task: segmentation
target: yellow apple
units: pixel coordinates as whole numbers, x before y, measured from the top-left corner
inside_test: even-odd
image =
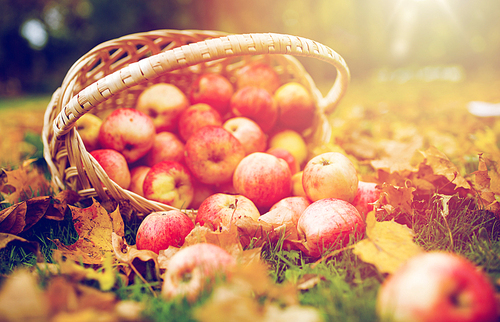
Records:
[[[302,196],[306,197],[307,196],[304,190],[302,182],[303,170],[292,175],[292,196]]]
[[[285,129],[278,132],[271,137],[269,143],[268,148],[275,148],[279,147],[287,150],[295,157],[296,161],[299,166],[303,164],[307,157],[308,153],[307,146],[303,137],[297,132],[293,130],[289,129]]]
[[[99,117],[95,115],[90,113],[86,113],[77,120],[76,124],[76,128],[85,145],[85,147],[89,152],[95,150],[99,148],[99,132],[102,122],[102,121]]]

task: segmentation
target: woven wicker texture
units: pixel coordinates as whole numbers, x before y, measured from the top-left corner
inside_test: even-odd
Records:
[[[133,34],[100,44],[82,57],[70,68],[60,88],[55,91],[45,113],[43,133],[44,155],[52,175],[53,183],[61,189],[69,189],[79,192],[83,197],[98,196],[103,199],[129,200],[133,208],[142,213],[174,209],[170,206],[149,200],[120,187],[108,178],[104,170],[87,151],[73,124],[85,113],[93,113],[103,118],[109,111],[117,108],[134,107],[139,94],[147,87],[154,83],[165,82],[172,83],[184,91],[197,76],[204,72],[218,72],[231,79],[235,71],[250,60],[262,60],[274,67],[283,82],[297,81],[310,90],[317,104],[317,115],[314,126],[305,135],[311,140],[319,143],[328,141],[332,134],[326,117],[336,106],[345,93],[349,82],[349,71],[345,62],[337,53],[328,47],[311,40],[295,36],[269,33],[233,35],[215,31],[180,30],[160,30],[144,33]],[[335,66],[337,75],[330,91],[323,97],[310,76],[293,56],[313,57]]]

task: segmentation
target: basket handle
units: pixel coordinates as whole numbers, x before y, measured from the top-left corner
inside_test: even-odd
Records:
[[[201,63],[224,58],[248,55],[271,54],[284,54],[307,57],[312,57],[331,64],[337,69],[337,76],[333,85],[325,97],[318,101],[319,109],[325,113],[331,112],[344,95],[350,80],[349,70],[343,58],[332,49],[320,43],[302,37],[271,33],[256,33],[253,34],[229,35],[205,40],[178,47],[138,61],[102,78],[82,90],[70,100],[57,116],[53,124],[54,140],[61,139],[73,126],[76,120],[96,106],[110,97],[126,89],[148,80],[153,79],[165,73]]]

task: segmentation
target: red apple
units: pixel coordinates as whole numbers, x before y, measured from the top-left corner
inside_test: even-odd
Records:
[[[158,254],[160,250],[164,250],[171,246],[176,247],[180,247],[184,244],[185,238],[194,228],[194,224],[187,215],[178,210],[171,210],[164,212],[154,212],[146,216],[140,225],[137,232],[136,239],[136,246],[138,250],[150,250]]]
[[[296,161],[295,157],[291,154],[291,152],[283,148],[278,147],[274,147],[267,150],[266,153],[272,154],[273,155],[286,161],[290,169],[292,176],[300,170],[299,166]]]
[[[188,91],[191,104],[204,103],[209,105],[219,112],[223,116],[228,112],[230,100],[234,92],[233,86],[226,77],[217,73],[206,73],[199,76],[193,83]]]
[[[144,178],[143,189],[144,197],[151,200],[156,201],[178,208],[188,208],[194,196],[193,179],[188,169],[180,163],[173,161],[163,161],[151,167],[151,168]]]
[[[110,149],[98,149],[90,152],[90,153],[100,165],[106,173],[110,179],[124,189],[128,189],[131,181],[131,177],[127,162],[122,154],[114,150]]]
[[[150,116],[153,120],[157,132],[169,131],[170,132],[175,132],[177,128],[178,118],[181,112],[187,108],[190,104],[186,96],[179,88],[172,84],[164,83],[158,83],[148,87],[140,94],[136,105],[136,109]]]
[[[169,160],[178,162],[183,164],[184,160],[184,143],[179,139],[177,135],[171,132],[160,132],[155,135],[153,145],[146,155],[144,161],[147,166],[151,167],[160,162]]]
[[[376,306],[379,317],[384,321],[434,321],[475,322],[498,321],[498,313],[494,288],[488,277],[471,262],[456,254],[437,251],[422,253],[411,258],[405,263],[392,275],[387,278],[379,289]]]
[[[180,135],[183,140],[187,141],[192,134],[202,127],[209,125],[222,126],[222,120],[219,112],[207,104],[202,103],[198,103],[189,107],[180,114],[178,126]]]
[[[207,226],[216,231],[228,231],[234,223],[243,217],[247,217],[257,221],[260,216],[260,212],[251,200],[241,195],[232,195],[220,193],[217,193],[212,195],[203,201],[198,210],[195,222],[200,224],[202,226]]]
[[[188,140],[185,145],[186,157],[186,163],[196,179],[205,184],[220,184],[230,181],[236,167],[245,155],[245,150],[239,141],[230,133],[221,126],[205,126],[194,133]]]
[[[216,193],[215,189],[213,185],[204,184],[195,179],[194,180],[193,186],[194,188],[194,192],[193,199],[190,204],[190,208],[197,209],[198,209],[203,201],[207,198],[215,193]]]
[[[380,197],[380,191],[377,187],[377,183],[358,181],[358,187],[357,192],[354,199],[352,203],[363,217],[365,218],[368,213],[374,209],[374,204]]]
[[[149,166],[145,166],[139,165],[140,166],[136,166],[130,170],[131,180],[128,190],[137,194],[141,196],[144,196],[143,189],[143,185],[144,179],[147,173],[149,172],[150,168]]]
[[[236,91],[232,97],[230,103],[231,110],[234,115],[246,117],[255,121],[265,133],[269,132],[274,126],[278,118],[279,112],[277,105],[273,97],[266,89],[254,86],[245,86]]]
[[[90,113],[86,113],[79,118],[76,122],[76,128],[85,146],[86,150],[90,152],[99,148],[99,134],[100,128],[102,124],[102,120],[97,116]]]
[[[247,64],[236,72],[236,85],[238,90],[246,86],[255,86],[266,89],[270,93],[272,94],[280,87],[281,83],[279,76],[275,70],[269,65],[261,62],[252,62]]]
[[[352,162],[343,154],[336,152],[326,152],[315,157],[308,161],[303,171],[302,181],[304,190],[306,194],[311,201],[315,201],[326,198],[335,198],[347,201],[352,202],[357,192],[358,184],[357,172]]]
[[[107,149],[113,149],[123,154],[128,163],[132,163],[143,157],[149,150],[152,147],[155,134],[155,130],[153,122],[151,118],[145,114],[137,110],[129,108],[120,108],[113,111],[103,122],[100,128],[99,135],[99,142],[102,148]]]
[[[217,245],[206,243],[198,243],[183,248],[173,255],[167,266],[162,288],[162,295],[165,299],[170,300],[174,298],[185,297],[189,303],[195,302],[203,291],[206,292],[211,288],[217,279],[230,278],[232,269],[236,264],[236,260],[225,250]]]
[[[245,157],[238,165],[233,176],[233,185],[237,193],[243,195],[253,201],[256,206],[261,210],[268,210],[273,204],[286,197],[290,196],[291,190],[291,174],[288,165],[285,161],[270,154],[259,152],[255,152]]]
[[[268,212],[260,216],[258,220],[271,224],[275,230],[277,229],[285,234],[286,239],[294,240],[298,240],[297,224],[300,217],[305,210],[311,203],[306,197],[295,196],[293,197],[287,197],[279,201],[272,206]]]
[[[304,210],[298,221],[297,228],[299,237],[306,249],[306,254],[312,257],[319,257],[326,252],[343,247],[349,242],[351,237],[358,239],[364,234],[365,228],[365,223],[356,208],[351,204],[343,200],[332,198],[326,198],[314,202]]]
[[[312,126],[316,108],[315,102],[309,91],[302,85],[296,82],[289,82],[278,88],[274,94],[274,98],[280,111],[279,122],[284,128],[288,128],[300,132]]]
[[[244,117],[234,117],[229,119],[223,124],[223,128],[230,132],[234,136],[238,139],[243,146],[247,155],[256,152],[264,152],[267,145],[267,139],[265,134],[259,126],[252,120],[248,118]]]

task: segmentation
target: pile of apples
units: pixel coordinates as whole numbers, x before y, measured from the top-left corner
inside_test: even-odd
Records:
[[[139,95],[135,108],[118,108],[102,119],[91,113],[84,114],[77,122],[77,128],[86,148],[116,184],[146,198],[181,209],[198,209],[195,222],[219,231],[226,230],[243,217],[265,222],[287,234],[287,240],[312,256],[317,257],[335,244],[344,245],[351,236],[362,235],[365,227],[364,216],[370,206],[379,196],[374,184],[359,182],[355,167],[347,157],[339,153],[325,153],[308,160],[308,148],[301,133],[312,126],[316,111],[314,99],[306,87],[295,81],[282,83],[278,74],[271,66],[262,62],[249,62],[238,70],[230,80],[219,73],[203,73],[184,91],[171,83],[160,83],[149,86]],[[155,221],[156,232],[149,235],[139,230],[137,241],[138,248],[147,248],[157,252],[171,245],[179,247],[194,225],[184,216],[169,217],[170,227],[162,222],[161,216],[148,215],[144,221]],[[169,234],[157,233],[161,231],[174,230]]]

